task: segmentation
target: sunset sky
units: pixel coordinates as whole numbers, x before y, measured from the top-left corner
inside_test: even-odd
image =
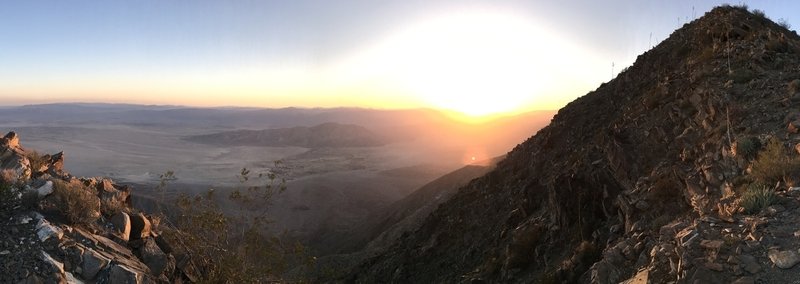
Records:
[[[353,106],[379,108],[433,107],[477,115],[558,108],[611,79],[614,73],[631,64],[639,54],[667,37],[672,31],[724,1],[420,1],[414,0],[392,1],[56,1],[0,1],[0,105],[58,102],[111,102],[200,106],[315,107]],[[773,20],[785,19],[794,27],[800,27],[800,21],[792,14],[800,9],[794,1],[752,1],[749,8],[764,10]]]

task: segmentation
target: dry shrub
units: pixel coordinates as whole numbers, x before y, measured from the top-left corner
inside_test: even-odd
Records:
[[[122,211],[125,207],[124,202],[116,198],[104,198],[100,200],[100,208],[102,213],[106,216],[110,217]]]
[[[18,181],[18,176],[16,172],[12,169],[5,169],[1,171],[0,172],[0,183],[12,184],[16,184]]]
[[[78,224],[87,224],[93,222],[99,217],[100,207],[100,200],[91,190],[85,187],[79,182],[68,183],[61,180],[53,180],[53,191],[55,205],[59,211],[73,223]]]
[[[769,184],[774,184],[782,180],[789,174],[797,172],[800,167],[800,161],[795,157],[790,157],[783,144],[778,140],[773,138],[769,141],[764,149],[758,153],[758,157],[752,162],[751,175],[757,180]]]
[[[47,165],[48,161],[47,157],[40,154],[36,151],[28,151],[25,155],[29,161],[31,170],[32,170],[32,173],[36,173],[40,171],[41,169]]]

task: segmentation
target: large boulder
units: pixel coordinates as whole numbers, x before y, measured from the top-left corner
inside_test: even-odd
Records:
[[[2,138],[0,138],[0,170],[6,182],[20,180],[28,180],[31,176],[30,162],[25,154],[25,152],[19,145],[19,139],[15,132],[10,132]]]
[[[82,257],[82,270],[81,277],[85,280],[90,280],[94,279],[98,272],[104,269],[110,263],[110,259],[102,255],[91,249],[86,249]]]
[[[138,214],[130,215],[131,227],[129,239],[132,240],[142,239],[146,238],[150,236],[151,230],[151,224],[148,218],[144,214],[140,213]]]
[[[123,212],[119,212],[113,216],[112,215],[111,222],[114,227],[115,231],[119,234],[121,239],[127,242],[130,238],[131,228],[131,219],[127,213]]]
[[[142,276],[137,272],[127,267],[120,265],[114,265],[110,270],[108,281],[108,283],[129,284],[135,284],[142,283]]]
[[[128,202],[130,194],[128,187],[121,187],[119,188],[113,184],[113,182],[109,179],[103,179],[101,182],[97,183],[97,187],[100,199],[109,202],[120,204],[125,204]]]
[[[148,267],[154,275],[160,275],[162,272],[175,269],[175,260],[171,257],[163,252],[152,238],[147,238],[137,252],[137,253],[140,258]]]

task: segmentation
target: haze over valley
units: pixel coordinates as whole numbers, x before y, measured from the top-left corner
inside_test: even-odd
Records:
[[[212,188],[224,190],[244,186],[238,176],[244,167],[255,175],[274,169],[274,161],[281,161],[279,177],[287,180],[287,191],[276,198],[272,210],[276,231],[285,231],[308,242],[312,247],[328,252],[338,250],[338,238],[356,230],[365,221],[423,185],[446,173],[470,164],[481,165],[494,157],[503,155],[526,136],[547,124],[554,112],[543,111],[510,116],[480,123],[460,122],[443,113],[427,109],[401,110],[381,110],[354,108],[317,109],[199,108],[136,105],[75,103],[5,107],[0,112],[0,130],[16,132],[25,139],[27,147],[45,153],[65,152],[65,164],[75,176],[103,176],[134,186],[145,207],[152,207],[151,201],[158,199],[152,191],[160,182],[160,175],[173,170],[176,179],[170,181],[170,197],[182,192],[203,192]]]

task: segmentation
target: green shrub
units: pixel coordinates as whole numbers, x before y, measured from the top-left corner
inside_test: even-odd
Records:
[[[744,210],[745,213],[750,214],[758,213],[763,209],[773,204],[777,201],[777,197],[772,189],[762,183],[757,182],[749,185],[740,198],[740,205]]]
[[[749,160],[754,158],[762,146],[760,141],[755,137],[744,137],[736,139],[736,155]]]
[[[769,184],[773,184],[782,180],[788,174],[797,172],[800,167],[800,161],[795,157],[790,157],[787,152],[783,144],[778,140],[773,138],[769,141],[764,149],[758,153],[758,157],[753,161],[751,169],[751,175],[757,180]]]
[[[100,200],[92,191],[78,182],[74,183],[68,183],[61,180],[53,180],[53,192],[55,205],[58,210],[70,221],[75,224],[87,224],[95,221],[100,216]]]

